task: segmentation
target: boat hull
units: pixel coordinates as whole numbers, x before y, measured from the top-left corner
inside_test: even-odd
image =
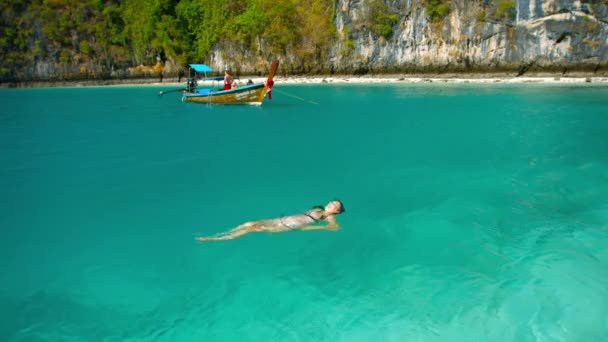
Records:
[[[197,91],[197,93],[185,93],[181,100],[184,102],[206,103],[221,104],[243,104],[262,105],[268,89],[263,82],[257,84],[242,86],[234,89],[226,90],[202,89]]]

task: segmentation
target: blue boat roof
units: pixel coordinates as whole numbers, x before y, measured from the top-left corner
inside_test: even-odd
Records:
[[[224,77],[222,76],[219,76],[215,77],[207,77],[202,80],[206,81],[223,81],[224,79]]]
[[[205,64],[190,64],[190,67],[194,69],[197,72],[213,72],[213,69],[207,65]]]

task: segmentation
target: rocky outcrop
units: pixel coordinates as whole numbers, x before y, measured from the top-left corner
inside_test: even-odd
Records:
[[[200,59],[220,70],[227,66],[240,74],[267,74],[271,58],[281,59],[280,74],[328,74],[482,72],[508,72],[520,76],[530,71],[542,71],[564,73],[571,71],[584,71],[604,75],[608,74],[608,1],[602,0],[573,1],[569,0],[335,0],[333,21],[336,36],[314,60],[305,60],[294,51],[302,50],[302,42],[296,42],[281,55],[269,55],[263,47],[263,42],[256,43],[257,49],[253,50],[227,37],[222,38],[207,56]],[[84,59],[74,55],[69,64],[37,58],[33,63],[15,66],[13,80],[72,80],[80,77],[88,80],[125,79],[142,76],[154,78],[174,77],[185,72],[184,67],[175,61],[175,55],[163,58],[163,70],[146,71],[142,68],[102,59]],[[35,43],[37,37],[29,39]]]
[[[334,72],[340,73],[443,72],[469,72],[508,71],[522,74],[531,69],[558,72],[573,70],[597,71],[606,67],[608,59],[608,3],[604,1],[526,0],[491,0],[481,1],[461,0],[443,1],[449,8],[446,14],[433,21],[426,2],[422,0],[385,0],[387,11],[396,15],[398,19],[392,23],[392,32],[384,37],[373,30],[365,19],[370,1],[352,0],[337,0],[335,22],[337,39],[331,47],[327,58],[321,62],[318,70],[303,70],[293,56],[283,56],[282,68],[289,70],[323,73]],[[260,61],[249,63],[243,60],[240,65],[243,71],[258,70]],[[211,63],[226,64],[227,59],[221,51],[217,51],[212,55],[220,57]]]
[[[414,0],[391,1],[390,8],[399,14],[400,20],[395,24],[393,34],[388,37],[378,37],[364,27],[353,33],[358,18],[364,10],[361,1],[339,0],[335,23],[341,39],[332,49],[332,57],[328,62],[328,67],[340,70],[415,71],[435,70],[440,71],[511,69],[525,72],[525,68],[536,67],[557,70],[568,68],[580,68],[593,69],[605,64],[608,59],[608,26],[606,19],[608,8],[605,2],[594,5],[577,1],[559,1],[523,0],[513,1],[513,13],[509,13],[508,2],[502,1],[503,13],[500,8],[484,5],[484,1],[455,0],[451,2],[450,11],[440,22],[431,22],[422,2]],[[343,34],[351,28],[352,50],[348,50],[348,38]]]

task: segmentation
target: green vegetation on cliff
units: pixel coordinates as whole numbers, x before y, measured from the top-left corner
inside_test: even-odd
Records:
[[[606,43],[608,1],[602,0],[562,1],[547,8],[539,7],[536,0],[420,0],[406,1],[384,0],[3,0],[0,4],[0,82],[38,80],[120,79],[145,74],[151,77],[177,76],[188,63],[230,64],[237,73],[263,73],[270,59],[281,58],[281,72],[297,74],[385,72],[413,70],[419,72],[514,69],[533,63],[546,68],[599,70],[606,62],[608,47]],[[571,13],[567,18],[553,16],[559,13]]]
[[[325,54],[334,35],[335,0],[123,0],[4,0],[0,6],[0,80],[31,79],[37,74],[44,74],[51,78],[106,77],[113,71],[141,64],[150,65],[169,58],[178,65],[206,60],[213,47],[221,43],[236,49],[234,53],[246,54],[266,58],[289,51],[297,57],[302,65],[317,62]],[[34,67],[45,68],[45,72],[33,71]]]
[[[442,20],[449,13],[450,9],[450,5],[449,1],[445,0],[425,0],[425,6],[426,10],[431,21],[436,22]]]

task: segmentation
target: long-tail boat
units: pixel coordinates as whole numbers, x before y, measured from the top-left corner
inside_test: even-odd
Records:
[[[207,87],[199,86],[196,78],[188,80],[188,84],[183,94],[182,101],[187,102],[222,104],[244,104],[261,105],[268,94],[268,98],[271,99],[272,95],[271,91],[274,84],[273,79],[279,64],[278,60],[273,60],[271,65],[270,72],[265,82],[261,83],[254,83],[239,85],[235,88],[226,90],[218,87]],[[207,77],[207,72],[211,72],[214,70],[205,64],[190,64],[190,67],[195,71],[195,75],[202,72],[206,76],[201,80],[208,81],[222,81],[224,77]]]

